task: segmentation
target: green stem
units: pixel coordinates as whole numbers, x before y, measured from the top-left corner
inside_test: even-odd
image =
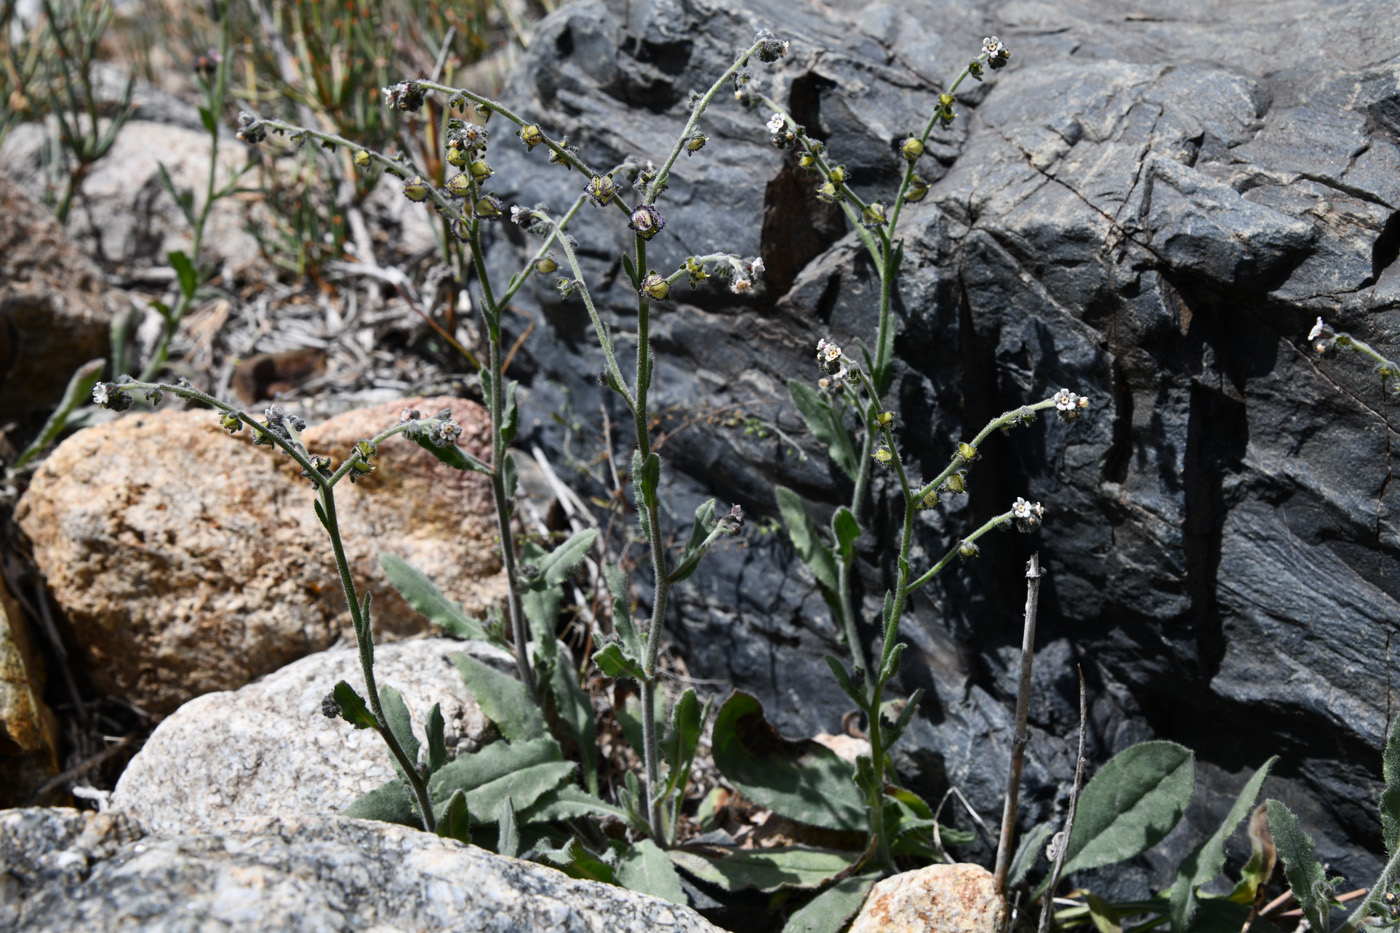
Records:
[[[1386,894],[1392,880],[1400,868],[1400,846],[1395,851],[1379,876],[1376,883],[1336,933],[1357,933],[1371,912],[1376,902]]]

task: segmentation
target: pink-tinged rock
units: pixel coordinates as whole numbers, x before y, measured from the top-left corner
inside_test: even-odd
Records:
[[[969,864],[935,865],[891,877],[876,884],[850,929],[850,933],[1000,933],[1004,926],[1006,908],[1003,900],[995,892],[993,875],[981,866]]]
[[[96,687],[161,714],[192,698],[216,690],[231,690],[353,634],[327,536],[313,512],[313,489],[290,459],[274,448],[252,446],[250,430],[228,435],[209,411],[137,412],[70,437],[40,466],[15,515],[32,542],[34,559],[71,626],[74,642]],[[428,624],[397,597],[377,563],[380,552],[394,552],[425,573],[474,617],[503,599],[489,482],[480,474],[457,472],[405,439],[396,437],[379,447],[375,472],[355,486],[343,481],[336,488],[337,515],[356,587],[371,590],[376,637],[423,631]],[[339,463],[355,442],[395,424],[405,406],[430,414],[449,407],[463,426],[462,447],[486,455],[489,423],[484,409],[460,398],[411,399],[348,413],[303,432],[308,448]]]

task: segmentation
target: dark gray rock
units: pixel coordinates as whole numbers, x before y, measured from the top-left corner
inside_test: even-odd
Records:
[[[957,782],[985,815],[999,813],[1027,554],[1038,548],[1049,571],[1042,597],[1043,654],[1030,755],[1027,821],[1049,817],[1072,770],[1077,662],[1090,682],[1094,761],[1152,735],[1197,748],[1217,815],[1253,767],[1282,755],[1267,791],[1297,807],[1332,871],[1368,885],[1381,863],[1374,804],[1391,694],[1390,640],[1400,614],[1400,551],[1392,454],[1396,423],[1375,377],[1353,359],[1319,359],[1304,338],[1316,315],[1384,348],[1400,346],[1400,9],[1390,2],[1158,3],[1148,16],[1129,3],[748,4],[742,11],[677,0],[632,4],[595,0],[568,5],[543,23],[509,103],[579,146],[590,165],[610,167],[629,154],[658,161],[685,122],[687,93],[705,88],[761,26],[792,40],[791,56],[772,68],[756,65],[754,86],[781,102],[849,168],[862,197],[890,191],[899,166],[892,147],[925,119],[940,88],[991,33],[1013,50],[1012,66],[960,94],[960,119],[921,163],[934,191],[904,215],[906,258],[896,300],[900,365],[891,391],[908,463],[927,476],[993,415],[1067,386],[1091,397],[1091,416],[1070,428],[1044,422],[987,443],[966,501],[927,516],[918,533],[924,560],[1019,494],[1045,502],[1050,518],[1038,536],[991,539],[980,559],[919,592],[911,607],[901,688],[929,692],[900,756],[907,779],[932,795]],[[810,377],[816,340],[873,337],[878,281],[851,231],[809,196],[810,184],[766,138],[766,112],[745,112],[724,94],[701,121],[710,146],[687,160],[660,205],[668,226],[648,249],[656,269],[672,269],[689,254],[716,249],[763,257],[771,275],[758,295],[684,289],[655,317],[656,411],[675,428],[662,449],[678,531],[702,498],[741,503],[756,517],[773,514],[772,483],[789,484],[827,513],[850,493],[819,456],[801,463],[781,441],[749,438],[711,413],[757,415],[801,436],[784,383]],[[845,705],[821,658],[842,651],[826,610],[781,532],[755,529],[691,578],[667,627],[694,674],[755,691],[776,723],[795,734],[834,729]],[[526,426],[555,450],[573,420],[595,444],[599,405],[628,422],[594,379],[601,363],[583,309],[542,282],[516,297],[540,325],[512,369],[530,382]],[[631,237],[618,213],[586,207],[573,231],[625,349],[636,308],[616,258]],[[586,181],[499,141],[492,149],[502,198],[562,208]],[[862,585],[867,620],[890,582],[898,526],[886,487],[863,540]],[[490,261],[505,273],[521,261],[520,243],[498,239]],[[1212,831],[1207,813],[1186,845]]]

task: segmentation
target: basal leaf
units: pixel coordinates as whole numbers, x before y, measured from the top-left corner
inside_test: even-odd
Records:
[[[1063,871],[1067,873],[1119,862],[1143,853],[1161,841],[1179,821],[1191,797],[1195,782],[1194,753],[1181,746],[1167,741],[1151,741],[1126,749],[1103,766],[1081,793]]]
[[[550,684],[560,719],[579,750],[585,784],[591,793],[598,794],[597,761],[598,747],[592,700],[582,688],[572,666],[567,663],[557,663],[552,667]],[[558,652],[560,658],[567,660],[569,656],[567,650]]]
[[[417,764],[420,744],[413,731],[410,715],[400,693],[388,685],[380,687],[380,702],[387,724],[411,763]]]
[[[618,884],[631,890],[655,896],[683,906],[687,905],[687,899],[675,868],[667,854],[650,839],[640,839],[621,855],[615,870],[615,877]]]
[[[502,673],[469,655],[455,652],[451,657],[466,685],[488,718],[497,725],[504,737],[514,743],[548,735],[548,729],[542,713],[523,684],[514,677]]]
[[[487,636],[480,622],[466,615],[459,604],[445,596],[432,580],[398,556],[385,552],[380,555],[380,564],[391,583],[409,606],[456,638],[475,640],[486,640]]]
[[[437,835],[446,838],[455,839],[465,844],[471,845],[470,818],[465,795],[462,791],[458,790],[453,792],[437,820]]]
[[[860,909],[874,885],[882,876],[877,872],[852,876],[833,885],[815,897],[810,902],[790,916],[783,929],[783,933],[840,933]]]
[[[717,860],[682,849],[671,850],[670,856],[676,865],[700,879],[718,886],[727,891],[754,889],[768,893],[783,889],[807,890],[819,887],[851,866],[860,855],[854,852],[795,847],[776,847],[772,848],[736,851]]]
[[[1301,907],[1313,931],[1325,931],[1329,929],[1327,917],[1330,909],[1331,889],[1322,866],[1314,859],[1314,841],[1303,832],[1295,815],[1284,804],[1270,798],[1266,803],[1269,824],[1279,856],[1283,861],[1287,883]]]
[[[1400,715],[1392,723],[1383,755],[1383,774],[1385,785],[1379,804],[1384,843],[1388,856],[1394,858],[1400,838]]]
[[[1198,904],[1197,893],[1199,887],[1215,879],[1224,868],[1226,859],[1225,845],[1240,823],[1248,817],[1254,805],[1263,783],[1277,757],[1268,760],[1248,781],[1223,821],[1210,838],[1188,856],[1181,864],[1171,890],[1170,903],[1170,917],[1173,931],[1184,933],[1192,928]]]
[[[760,702],[750,695],[736,690],[720,709],[713,731],[712,746],[714,760],[721,773],[748,798],[798,822],[838,830],[864,830],[867,823],[864,799],[854,782],[854,769],[824,746],[812,741],[793,741],[781,738],[765,718]]]

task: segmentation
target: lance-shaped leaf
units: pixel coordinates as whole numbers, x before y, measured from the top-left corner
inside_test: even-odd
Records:
[[[408,604],[431,622],[440,626],[455,637],[463,639],[486,640],[487,636],[480,622],[466,615],[459,604],[445,596],[432,580],[398,556],[387,552],[380,555],[380,564],[391,583]]]
[[[1082,791],[1063,869],[1064,874],[1118,862],[1140,855],[1160,842],[1178,823],[1189,802],[1195,783],[1194,753],[1178,744],[1164,741],[1151,741],[1130,747],[1105,764]]]
[[[339,681],[333,689],[333,697],[339,709],[341,717],[357,729],[378,728],[378,722],[368,708],[364,699],[345,681]]]
[[[819,887],[844,871],[849,870],[859,856],[858,852],[795,847],[774,848],[736,851],[716,860],[694,852],[681,849],[671,850],[670,856],[677,866],[698,878],[728,891],[755,889],[768,893],[784,889],[808,890]]]
[[[855,783],[853,768],[824,746],[812,741],[793,741],[782,738],[766,720],[760,702],[750,695],[737,691],[723,704],[716,718],[712,739],[713,757],[721,773],[748,798],[798,822],[838,830],[862,830],[866,828],[865,801]]]
[[[410,715],[401,695],[393,688],[386,685],[379,688],[380,701],[387,724],[410,762],[416,764],[420,747],[419,741],[414,734]]]
[[[437,833],[440,837],[455,839],[465,844],[471,844],[470,822],[468,806],[465,794],[460,790],[456,790],[451,796],[443,808],[440,816],[437,821]]]
[[[615,871],[616,882],[623,887],[664,899],[683,906],[687,905],[687,899],[679,877],[673,864],[664,851],[651,839],[641,839],[620,855]]]
[[[775,492],[781,515],[797,554],[808,566],[819,584],[828,592],[835,593],[838,588],[838,577],[835,559],[831,551],[820,538],[816,525],[807,510],[804,501],[795,491],[783,486],[775,486]]]
[[[695,519],[689,540],[680,561],[670,575],[670,583],[678,583],[690,577],[698,567],[706,549],[705,543],[715,526],[715,501],[710,499],[700,505],[695,512]]]
[[[500,672],[469,655],[454,652],[451,658],[468,688],[488,718],[497,725],[504,737],[513,743],[548,735],[548,729],[542,713],[523,684],[512,676]]]
[[[879,871],[845,878],[823,891],[804,906],[790,916],[783,929],[783,933],[840,933],[860,909],[873,887],[881,878]]]
[[[788,383],[790,395],[794,404],[813,436],[827,445],[829,457],[848,478],[854,480],[858,473],[858,457],[853,439],[831,404],[816,393],[806,382],[792,378]]]
[[[426,429],[404,434],[414,443],[433,454],[440,462],[460,471],[471,471],[490,475],[492,471],[489,465],[454,444],[439,446],[430,441]]]
[[[643,655],[643,646],[641,638],[630,616],[626,576],[618,565],[607,565],[604,570],[605,581],[613,598],[614,618],[614,627],[625,653],[638,661]]]
[[[1314,859],[1314,841],[1302,830],[1295,815],[1284,804],[1270,798],[1266,803],[1269,825],[1278,854],[1283,860],[1286,880],[1313,931],[1324,931],[1329,929],[1327,916],[1331,906],[1332,890],[1322,866]]]
[[[1400,715],[1392,723],[1383,755],[1383,775],[1385,786],[1379,804],[1383,838],[1388,856],[1394,857],[1400,842]]]
[[[1248,781],[1223,821],[1210,838],[1188,856],[1180,865],[1170,894],[1170,917],[1173,931],[1184,933],[1192,928],[1198,906],[1197,893],[1199,887],[1213,880],[1224,869],[1226,858],[1225,844],[1239,825],[1251,812],[1264,781],[1277,757],[1268,760]]]
[[[832,530],[836,546],[837,555],[843,564],[850,565],[855,558],[855,544],[862,532],[854,515],[848,507],[842,506],[835,511],[832,520]]]
[[[567,663],[557,663],[552,667],[550,685],[560,719],[579,750],[585,785],[591,793],[598,794],[597,759],[598,753],[596,729],[592,702],[588,693],[583,690],[572,666]],[[568,651],[555,652],[564,660],[569,659]]]

